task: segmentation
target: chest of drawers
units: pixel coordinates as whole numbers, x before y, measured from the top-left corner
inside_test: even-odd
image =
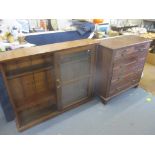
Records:
[[[147,54],[148,49],[150,45],[150,42],[146,41],[145,42],[140,40],[141,38],[134,36],[125,36],[120,38],[108,40],[103,43],[102,42],[98,48],[97,59],[97,64],[96,91],[97,93],[104,102],[105,102],[114,96],[132,87],[134,87],[138,86],[139,81],[140,81]]]

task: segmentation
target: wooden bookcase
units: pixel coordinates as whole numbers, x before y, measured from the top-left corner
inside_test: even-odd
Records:
[[[57,110],[56,99],[54,68],[54,56],[52,55],[40,55],[38,56],[30,57],[14,61],[11,61],[3,64],[3,73],[5,77],[10,93],[14,105],[15,113],[16,111],[17,124],[19,129],[25,128],[25,126],[27,126],[31,125],[38,120]]]
[[[67,50],[62,50],[59,52],[48,54],[43,54],[34,56],[30,56],[25,58],[4,62],[2,65],[2,71],[7,87],[14,109],[16,116],[17,127],[19,131],[21,131],[41,122],[57,115],[73,107],[73,106],[77,106],[85,102],[91,98],[93,93],[93,85],[95,66],[95,45],[88,45],[90,46],[78,47]]]

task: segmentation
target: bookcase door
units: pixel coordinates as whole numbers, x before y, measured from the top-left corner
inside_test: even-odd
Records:
[[[59,52],[55,54],[55,58],[56,78],[57,98],[58,104],[59,109],[63,109],[68,107],[72,105],[80,103],[92,96],[93,88],[93,82],[94,82],[93,78],[95,66],[94,64],[95,62],[95,46],[85,46],[87,47],[82,47],[73,49],[66,51]]]

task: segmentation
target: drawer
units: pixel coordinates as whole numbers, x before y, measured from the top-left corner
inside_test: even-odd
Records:
[[[137,70],[136,66],[138,65],[138,58],[132,58],[134,59],[130,58],[130,60],[128,57],[128,60],[125,59],[121,61],[117,61],[117,63],[115,60],[113,67],[112,76],[112,80],[114,80],[118,78],[127,73],[132,72]]]
[[[113,88],[110,89],[109,96],[115,95],[116,94],[125,89],[126,89],[131,86],[131,83],[129,82],[125,82],[124,85],[123,85]]]
[[[136,79],[140,79],[141,78],[141,74],[142,72],[141,71],[137,71],[137,73],[133,73],[127,74],[126,75],[119,78],[115,80],[111,81],[111,85],[110,88],[119,87],[117,86],[124,85],[124,83],[129,82],[127,81],[132,81],[133,80],[134,81]]]
[[[141,43],[143,44],[139,44],[134,46],[134,50],[137,52],[145,52],[149,49],[150,45],[150,43]]]
[[[135,49],[132,45],[131,47],[126,47],[121,49],[115,50],[114,59],[115,60],[119,59],[123,57],[128,57],[134,53],[135,53]]]
[[[145,57],[147,53],[147,51],[150,45],[149,43],[143,43],[141,44],[135,45],[130,47],[126,47],[121,49],[115,50],[114,59],[115,60],[117,60],[127,58],[136,56],[141,57]]]
[[[140,60],[136,61],[135,63],[131,63],[124,65],[124,67],[122,69],[122,75],[124,75],[124,76],[130,73],[135,73],[144,71],[143,70],[144,64],[144,60],[142,61],[138,61]]]
[[[122,57],[119,59],[115,59],[113,62],[113,66],[114,68],[118,66],[127,64],[134,63],[138,60],[138,58],[137,54],[133,54],[132,56],[128,57]]]
[[[142,72],[144,67],[145,62],[145,58],[141,57],[143,58],[139,57],[141,58],[136,57],[138,58],[127,58],[121,61],[122,60],[118,61],[115,61],[113,66],[112,77],[112,81],[114,81],[121,78],[122,77],[123,77],[130,73],[137,73],[138,71]]]
[[[117,79],[121,77],[122,75],[122,66],[120,66],[122,65],[118,66],[114,68],[113,67],[112,76],[112,81]]]
[[[129,74],[123,77],[121,77],[115,80],[111,81],[110,91],[109,94],[110,96],[115,94],[135,84],[139,82],[141,77],[141,73],[143,72],[139,71],[140,72],[136,73]]]

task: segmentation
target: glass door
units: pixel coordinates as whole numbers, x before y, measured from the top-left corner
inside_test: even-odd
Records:
[[[59,109],[63,109],[72,105],[75,104],[82,102],[92,96],[93,88],[93,82],[94,82],[93,78],[95,66],[94,64],[95,62],[95,46],[89,46],[85,47],[82,47],[66,51],[59,52],[55,54],[55,61],[56,75],[56,79],[57,95],[58,107]]]

